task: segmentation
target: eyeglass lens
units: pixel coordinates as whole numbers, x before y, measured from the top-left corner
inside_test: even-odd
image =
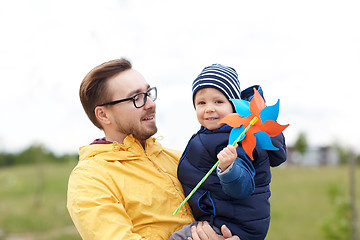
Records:
[[[155,87],[150,89],[147,91],[149,92],[137,94],[138,95],[134,96],[134,104],[136,108],[140,108],[144,106],[145,105],[147,100],[147,96],[149,96],[152,101],[155,101],[157,96]]]

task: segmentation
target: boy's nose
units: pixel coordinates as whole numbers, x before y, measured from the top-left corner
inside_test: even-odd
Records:
[[[215,110],[215,109],[212,105],[208,105],[205,110],[205,112],[214,112]]]

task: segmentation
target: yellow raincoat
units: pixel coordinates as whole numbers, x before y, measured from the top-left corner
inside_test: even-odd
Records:
[[[125,139],[123,144],[96,144],[80,147],[80,159],[78,164],[71,173],[68,186],[68,193],[67,206],[72,219],[77,229],[84,240],[113,240],[152,239],[157,240],[168,239],[171,234],[179,229],[184,225],[194,221],[190,208],[187,204],[173,217],[172,213],[184,199],[182,187],[177,178],[176,172],[178,161],[180,157],[180,152],[165,149],[153,138],[147,139],[145,150],[133,136],[129,135]]]

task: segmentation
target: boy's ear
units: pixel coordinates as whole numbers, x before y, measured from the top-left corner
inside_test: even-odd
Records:
[[[95,113],[95,115],[100,124],[103,125],[103,124],[107,125],[111,123],[106,110],[103,106],[97,106],[94,111]]]

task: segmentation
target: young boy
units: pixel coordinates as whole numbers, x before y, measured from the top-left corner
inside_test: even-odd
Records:
[[[254,162],[249,158],[239,143],[238,148],[228,145],[229,134],[232,128],[227,125],[217,123],[228,114],[235,112],[234,104],[228,99],[242,99],[250,101],[253,95],[252,87],[240,92],[240,86],[237,74],[233,68],[218,64],[214,64],[204,69],[193,83],[193,101],[198,121],[201,125],[201,129],[195,134],[191,138],[180,160],[178,167],[178,177],[183,187],[185,194],[187,196],[214,164],[219,160],[219,165],[217,171],[212,173],[189,200],[196,221],[207,221],[213,226],[219,228],[224,224],[231,230],[233,234],[238,236],[243,240],[257,240],[264,239],[268,230],[270,219],[270,206],[269,202],[270,192],[269,184],[271,179],[270,166],[278,166],[286,160],[286,147],[284,138],[282,134],[272,138],[273,145],[280,151],[267,151],[256,147],[253,152]],[[191,225],[187,225],[173,236],[189,236]],[[262,94],[260,86],[255,86],[258,90]]]

